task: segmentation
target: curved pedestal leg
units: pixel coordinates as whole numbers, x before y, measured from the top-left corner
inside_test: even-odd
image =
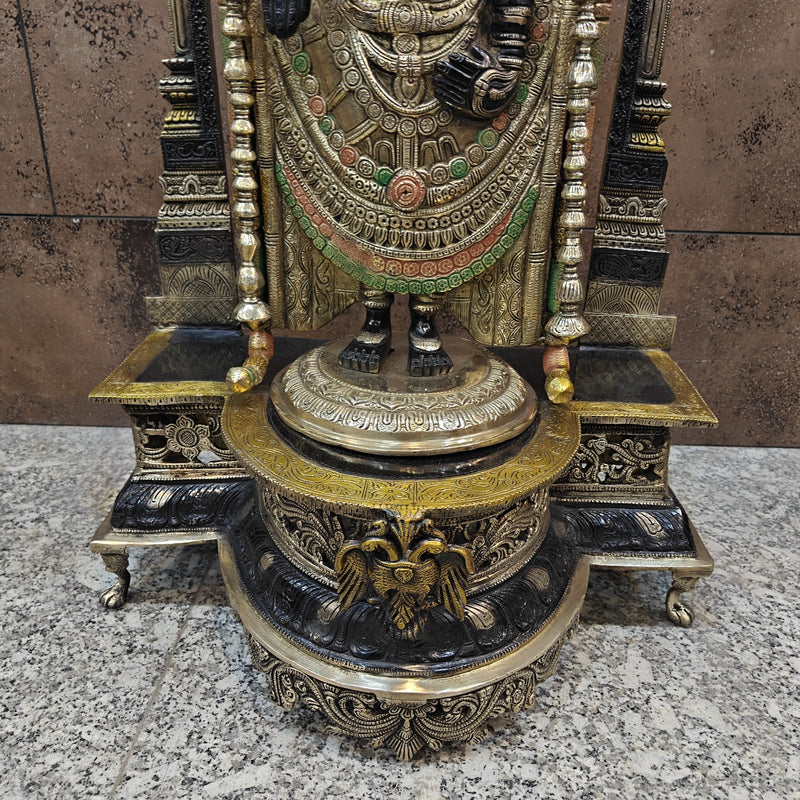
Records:
[[[692,624],[694,617],[691,607],[681,601],[681,593],[693,591],[697,584],[700,576],[678,576],[673,573],[673,581],[666,597],[666,610],[669,620],[675,624],[685,628]]]
[[[123,552],[113,552],[101,553],[106,571],[114,574],[118,577],[116,583],[100,595],[99,601],[104,607],[115,609],[120,608],[126,603],[130,581],[130,574],[127,568],[129,559],[127,553]]]

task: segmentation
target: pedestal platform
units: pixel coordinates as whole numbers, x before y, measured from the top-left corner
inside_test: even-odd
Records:
[[[477,450],[429,458],[359,454],[297,438],[273,410],[265,390],[229,397],[221,423],[230,448],[255,480],[257,502],[220,542],[222,569],[233,605],[246,628],[257,665],[271,674],[273,698],[288,708],[300,701],[324,713],[338,731],[390,746],[402,759],[449,741],[475,741],[481,737],[491,716],[532,705],[536,684],[552,673],[560,647],[573,630],[586,588],[589,565],[581,559],[573,531],[550,524],[549,487],[573,457],[580,440],[579,422],[568,410],[542,403],[535,424],[506,442]]]
[[[280,372],[272,384],[271,397],[277,412],[287,425],[316,441],[369,454],[402,454],[425,455],[460,452],[488,447],[513,438],[528,428],[536,414],[537,400],[533,388],[503,360],[463,339],[444,336],[443,345],[455,364],[452,371],[445,375],[415,378],[407,373],[407,348],[392,351],[378,374],[353,372],[338,365],[338,354],[347,346],[348,340],[334,341],[309,351]]]
[[[402,756],[449,741],[477,739],[492,715],[532,703],[535,685],[553,671],[557,653],[578,614],[589,568],[667,570],[674,578],[666,603],[667,616],[676,624],[689,625],[693,613],[680,597],[713,569],[713,562],[668,484],[669,433],[674,426],[714,424],[715,418],[678,367],[664,351],[633,348],[582,348],[575,352],[575,400],[558,408],[542,400],[532,425],[509,440],[462,454],[369,455],[312,440],[285,424],[270,407],[267,389],[230,398],[224,383],[225,366],[244,356],[242,338],[234,331],[174,328],[156,331],[92,394],[95,401],[121,403],[132,418],[137,465],[91,544],[118,580],[100,599],[111,608],[125,604],[129,583],[127,549],[142,546],[179,546],[217,539],[231,600],[245,625],[257,664],[271,674],[274,699],[288,707],[300,701],[324,712],[338,730],[390,745]],[[533,348],[496,348],[492,350],[543,396],[540,350]],[[281,338],[265,386],[288,364],[324,342]],[[387,576],[411,585],[400,603],[388,604]],[[365,592],[357,563],[372,571],[385,596]],[[419,597],[431,577],[440,586]],[[338,591],[340,574],[347,579],[345,596]],[[427,563],[430,575],[414,574]]]

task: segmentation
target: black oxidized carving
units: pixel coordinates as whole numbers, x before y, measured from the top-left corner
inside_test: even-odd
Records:
[[[637,190],[644,187],[648,188],[661,189],[665,180],[667,168],[667,158],[661,154],[643,155],[632,153],[610,153],[607,158],[605,184]]]
[[[452,53],[447,60],[437,61],[434,79],[435,93],[439,100],[464,114],[480,118],[490,118],[496,116],[510,101],[515,94],[520,73],[524,63],[525,48],[530,32],[533,0],[491,0],[490,6],[489,33],[490,51],[474,43],[465,53],[460,52]]]
[[[298,27],[307,17],[310,9],[311,0],[262,0],[266,29],[280,38],[285,39],[295,33]]]
[[[616,153],[624,153],[626,149],[628,131],[633,107],[638,68],[640,60],[648,6],[652,0],[630,0],[626,22],[621,63],[617,83],[617,88],[609,133],[608,152],[609,161]],[[611,182],[609,176],[609,166],[606,170],[606,183]]]
[[[226,480],[176,481],[128,481],[117,497],[112,514],[111,523],[115,529],[130,529],[143,532],[152,531],[200,529],[214,528],[222,531],[246,514],[253,505],[253,489],[251,479],[230,479]]]
[[[666,508],[634,506],[592,506],[574,507],[552,503],[551,511],[556,528],[563,525],[576,532],[580,549],[586,553],[679,553],[684,555],[695,551],[684,513],[678,505]]]
[[[515,646],[533,634],[544,622],[560,601],[576,563],[573,536],[568,530],[558,534],[551,530],[534,556],[517,574],[496,587],[470,597],[466,602],[463,621],[441,604],[429,609],[423,629],[414,637],[393,624],[382,606],[365,599],[358,600],[343,608],[335,591],[322,586],[291,565],[277,549],[257,513],[253,512],[240,525],[231,529],[229,536],[243,580],[256,605],[279,629],[311,651],[352,663],[365,662],[372,668],[392,668],[424,664],[431,673],[458,668],[460,662],[477,657],[486,657],[504,648]]]
[[[594,249],[592,253],[591,272],[593,278],[601,278],[629,283],[631,282],[645,285],[660,286],[663,282],[669,255],[665,252],[638,250],[631,250],[599,247]]]
[[[159,231],[156,236],[159,254],[162,261],[172,263],[230,262],[233,258],[232,242],[229,231],[215,231],[202,230],[196,231],[173,232]]]
[[[208,135],[175,137],[177,138],[162,138],[161,143],[164,166],[166,170],[183,170],[191,168],[208,168],[219,167],[221,160],[220,143],[218,133]]]
[[[202,128],[213,135],[214,143],[219,143],[219,126],[217,114],[215,89],[216,77],[212,64],[210,39],[207,14],[207,6],[205,0],[189,0],[189,9],[191,33],[198,93],[198,106]],[[221,152],[217,149],[217,161],[214,166],[222,166]]]

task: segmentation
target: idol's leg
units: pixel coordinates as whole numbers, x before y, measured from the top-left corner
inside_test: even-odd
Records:
[[[338,356],[341,367],[361,372],[378,373],[386,357],[390,353],[391,333],[391,306],[394,298],[392,293],[367,288],[361,285],[361,299],[366,310],[366,319],[359,333]]]
[[[447,374],[452,369],[452,361],[444,350],[436,328],[435,319],[436,312],[441,308],[442,303],[440,295],[412,295],[409,300],[411,323],[409,334],[408,373],[415,377],[432,376]]]

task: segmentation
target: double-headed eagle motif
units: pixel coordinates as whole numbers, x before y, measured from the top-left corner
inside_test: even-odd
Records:
[[[426,610],[439,605],[463,621],[466,602],[466,587],[470,576],[475,570],[471,551],[466,547],[448,544],[443,533],[435,528],[429,518],[407,520],[388,515],[373,522],[371,534],[362,540],[347,540],[339,550],[335,562],[340,603],[344,609],[362,599],[376,599],[382,604],[393,624],[400,630],[414,635],[424,628]]]

